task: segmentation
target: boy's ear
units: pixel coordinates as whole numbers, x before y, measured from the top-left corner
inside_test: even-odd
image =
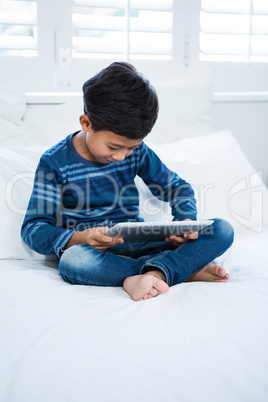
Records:
[[[80,116],[80,121],[81,127],[83,131],[88,132],[92,125],[90,120],[88,116],[84,114]]]

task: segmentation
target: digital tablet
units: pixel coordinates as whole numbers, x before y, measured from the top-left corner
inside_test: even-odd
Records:
[[[161,222],[125,222],[119,223],[112,227],[107,231],[103,233],[105,235],[118,238],[123,238],[125,242],[145,242],[164,241],[166,237],[168,237],[171,235],[182,235],[189,233],[199,232],[201,230],[206,228],[211,225],[215,221],[211,220],[205,220],[201,221],[177,221],[165,223]]]

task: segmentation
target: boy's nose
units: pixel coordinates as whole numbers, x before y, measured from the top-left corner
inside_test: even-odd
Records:
[[[116,161],[120,161],[124,160],[127,154],[127,152],[125,151],[119,151],[121,152],[116,152],[116,153],[112,155],[112,158]]]

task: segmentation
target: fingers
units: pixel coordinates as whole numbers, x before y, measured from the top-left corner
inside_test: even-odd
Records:
[[[196,240],[198,237],[198,233],[197,232],[185,234],[182,236],[177,236],[173,235],[168,238],[165,239],[165,240],[170,242],[173,245],[180,245],[188,242],[191,240]]]
[[[106,244],[110,247],[115,245],[124,243],[124,240],[122,238],[118,238],[102,235],[98,238],[99,243],[100,242]]]
[[[94,228],[88,229],[88,239],[87,243],[92,246],[96,248],[100,251],[103,251],[118,244],[122,244],[124,242],[122,238],[117,238],[109,236],[104,235],[103,233],[104,233],[110,228],[108,227],[96,227]]]
[[[167,238],[164,240],[171,242],[180,244],[184,243],[188,241],[187,239],[181,236],[171,236]]]
[[[124,242],[122,238],[117,238],[101,234],[105,232],[110,228],[105,228],[105,230],[103,230],[100,232],[99,233],[99,239],[97,239],[103,243],[112,243],[114,245],[118,244],[122,244]],[[110,248],[110,245],[109,246]]]
[[[114,238],[109,236],[103,235],[109,228],[110,227],[97,227],[93,229],[92,235],[93,235],[95,240],[102,243],[110,243],[112,242]]]
[[[110,241],[105,243],[101,241],[97,242],[96,241],[93,245],[92,243],[91,245],[96,248],[100,251],[106,251],[107,249],[117,245],[120,244],[124,243],[124,240],[121,238],[119,238],[109,237]],[[107,236],[103,236],[101,237],[105,237]]]
[[[189,233],[187,236],[188,239],[190,239],[194,240],[198,238],[198,232],[193,232],[195,233]]]

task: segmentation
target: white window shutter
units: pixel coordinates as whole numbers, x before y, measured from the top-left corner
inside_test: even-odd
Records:
[[[136,58],[147,59],[145,58],[170,59],[172,55],[173,15],[173,0],[73,0],[73,10],[72,15],[73,31],[72,44],[74,57],[93,57],[97,58],[118,57],[128,59]]]
[[[0,55],[10,56],[38,56],[37,24],[37,1],[23,1],[7,0],[5,1],[0,1]]]
[[[200,23],[200,60],[209,61],[231,61],[254,62],[268,62],[268,0],[201,0]]]

